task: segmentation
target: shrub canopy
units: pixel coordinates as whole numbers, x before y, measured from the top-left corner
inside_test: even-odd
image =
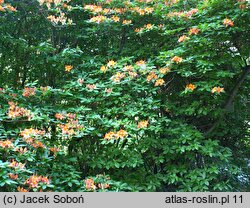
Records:
[[[249,80],[250,23],[249,0],[140,0],[129,1],[109,0],[92,1],[85,0],[0,0],[0,191],[243,191],[248,190],[249,128]]]

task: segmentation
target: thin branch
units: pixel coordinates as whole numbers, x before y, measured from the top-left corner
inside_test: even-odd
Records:
[[[224,107],[225,110],[221,113],[220,118],[213,123],[213,125],[203,134],[206,136],[213,132],[219,124],[221,121],[226,112],[228,112],[229,111],[231,106],[232,106],[234,100],[240,88],[243,83],[247,78],[250,73],[250,66],[247,66],[243,68],[243,73],[238,80],[236,84],[232,90],[232,91],[225,104]]]

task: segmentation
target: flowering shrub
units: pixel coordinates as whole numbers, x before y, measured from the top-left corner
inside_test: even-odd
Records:
[[[249,140],[249,113],[247,104],[250,66],[249,59],[249,22],[250,18],[249,1],[229,0],[161,0],[157,1],[149,0],[121,1],[116,0],[94,1],[66,0],[12,1],[8,3],[0,0],[0,122],[0,191],[7,191],[185,191],[245,191],[249,182],[247,164]]]

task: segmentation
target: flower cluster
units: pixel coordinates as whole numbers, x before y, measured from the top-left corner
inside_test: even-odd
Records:
[[[191,38],[187,37],[189,36],[183,35],[179,37],[178,42],[180,42],[178,43],[183,42],[187,40]]]
[[[39,184],[39,183],[50,184],[50,182],[48,178],[46,177],[34,175],[31,176],[26,180],[24,184],[28,184],[29,188],[37,188]]]
[[[112,75],[111,80],[117,83],[119,83],[121,80],[122,79],[125,77],[125,74],[120,72],[117,72],[113,77]]]
[[[12,168],[19,169],[24,169],[25,168],[25,164],[18,162],[13,159],[12,160],[8,166]]]
[[[25,109],[27,108],[18,107],[17,104],[18,103],[10,102],[9,101],[8,117],[13,118],[11,119],[18,118],[28,118],[29,121],[33,116],[33,115],[30,110]]]
[[[53,10],[57,11],[57,15],[50,15],[46,18],[50,21],[55,25],[61,24],[62,25],[70,25],[73,23],[72,19],[67,18],[62,10],[68,9],[66,10],[71,10],[72,7],[67,4],[72,0],[38,0],[40,4],[40,6],[45,5],[47,5],[46,6],[48,10],[55,9]]]
[[[171,59],[172,62],[177,63],[177,64],[182,62],[183,60],[181,57],[175,56]]]
[[[194,8],[196,9],[192,9],[188,11],[174,12],[169,12],[167,15],[167,17],[171,18],[175,17],[182,18],[190,18],[197,13],[198,13],[198,9]]]
[[[164,68],[160,68],[159,71],[161,74],[165,74],[169,72],[170,72],[170,68],[166,67],[162,67]]]
[[[97,15],[99,16],[95,16],[90,19],[90,22],[98,23],[98,24],[106,21],[107,19],[107,17],[102,15]]]
[[[224,88],[219,87],[216,87],[212,88],[211,92],[214,93],[216,93],[221,94],[219,93],[224,92]]]
[[[147,128],[149,123],[149,121],[148,120],[144,120],[137,123],[139,124],[136,126],[140,129],[141,128]]]
[[[121,138],[122,139],[128,136],[128,132],[122,129],[121,129],[117,132],[112,132],[112,131],[105,134],[104,139],[107,140],[117,139]]]
[[[147,81],[149,82],[154,79],[157,79],[158,77],[154,71],[151,71],[147,77]]]
[[[65,70],[66,72],[70,72],[73,68],[73,66],[71,65],[65,65]]]
[[[191,83],[187,85],[186,88],[187,90],[191,90],[192,91],[196,89],[196,86],[193,84]]]
[[[9,4],[7,4],[3,1],[5,0],[0,0],[0,12],[7,12],[5,11],[16,12],[17,11],[16,8],[15,8]]]
[[[233,27],[234,26],[234,22],[230,19],[227,18],[223,20],[223,23],[227,28],[228,26]]]
[[[20,135],[25,139],[27,139],[33,137],[38,137],[40,135],[44,135],[45,133],[45,131],[44,130],[40,130],[31,128],[28,129],[28,128],[25,129],[20,132]]]
[[[87,84],[86,87],[88,90],[93,90],[97,88],[98,87],[94,84]]]
[[[110,178],[106,176],[99,174],[101,175],[98,175],[94,178],[90,177],[84,180],[86,190],[91,191],[105,190],[110,188],[110,186],[109,182]]]
[[[13,145],[12,141],[7,139],[8,140],[0,141],[0,147],[5,148],[12,148],[13,146]]]
[[[24,97],[28,97],[36,95],[35,94],[35,92],[36,88],[26,87],[25,87],[22,94]]]
[[[15,180],[18,178],[18,174],[9,173],[8,175],[10,179]]]
[[[57,120],[65,120],[66,122],[67,123],[59,124],[58,123],[58,127],[61,129],[62,133],[62,134],[71,135],[75,134],[77,129],[78,130],[79,130],[83,128],[83,126],[79,124],[79,122],[77,118],[76,119],[76,114],[70,113],[56,113],[55,116]]]

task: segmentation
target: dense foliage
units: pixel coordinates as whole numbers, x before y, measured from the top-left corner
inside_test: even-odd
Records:
[[[95,1],[91,0],[0,0],[0,191],[244,191],[249,190],[249,91],[250,23],[249,0],[136,0],[132,1],[106,0]]]

